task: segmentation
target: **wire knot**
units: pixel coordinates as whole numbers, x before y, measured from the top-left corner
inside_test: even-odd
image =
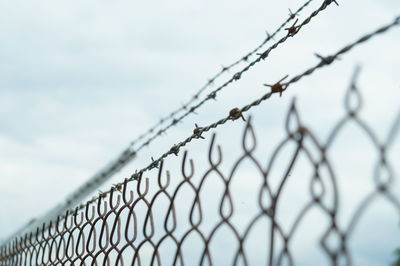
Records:
[[[237,120],[238,118],[242,118],[244,122],[245,121],[246,121],[242,114],[242,112],[239,108],[236,108],[232,109],[229,113],[229,118],[232,120]]]
[[[207,96],[208,99],[212,99],[216,100],[216,92],[215,91],[211,93]]]
[[[296,20],[292,26],[288,28],[286,28],[284,29],[288,31],[288,35],[291,36],[292,36],[297,32],[298,28],[298,26],[296,26],[296,24],[298,21],[298,19],[296,19]]]
[[[159,168],[159,162],[152,157],[151,158],[152,162],[150,166],[150,167],[155,168]]]
[[[280,80],[274,84],[270,85],[271,84],[265,84],[263,85],[271,88],[271,93],[279,93],[281,97],[283,91],[286,89],[286,88],[287,87],[280,83],[284,80],[289,76],[287,75]]]
[[[189,112],[196,114],[195,112],[196,108],[197,107],[192,106],[189,110]]]
[[[297,13],[293,13],[289,7],[289,19],[293,19],[297,16],[299,15]]]
[[[114,186],[116,190],[121,191],[122,189],[122,184],[117,184]]]
[[[140,171],[139,173],[136,169],[135,172],[129,177],[133,180],[138,180],[140,177]]]
[[[201,136],[203,128],[198,126],[199,125],[195,124],[195,130],[194,128],[193,133],[195,138],[199,138],[203,139],[205,138]]]
[[[175,154],[177,156],[179,152],[179,147],[176,145],[175,145],[171,147],[170,152],[171,153]]]
[[[335,60],[339,58],[337,58],[334,56],[327,56],[325,57],[320,55],[316,53],[315,52],[315,56],[319,58],[319,60],[320,58],[322,62],[328,65],[335,61]]]
[[[241,73],[239,72],[237,73],[235,73],[233,77],[234,80],[236,81],[240,79],[241,77]]]

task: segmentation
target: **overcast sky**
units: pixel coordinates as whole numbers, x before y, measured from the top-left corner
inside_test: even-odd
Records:
[[[289,8],[296,10],[303,2],[295,0],[275,1],[252,0],[248,1],[114,1],[96,0],[24,1],[17,0],[0,2],[0,239],[6,237],[31,219],[51,208],[117,155],[134,138],[185,101],[224,65],[228,65],[261,43],[267,31],[272,32],[287,18]],[[400,2],[396,0],[346,0],[330,6],[317,17],[296,36],[271,53],[270,59],[260,63],[239,81],[220,92],[217,102],[210,102],[149,147],[141,152],[139,158],[110,180],[107,186],[120,181],[129,174],[149,163],[151,156],[156,158],[173,144],[192,133],[194,122],[204,126],[223,117],[234,107],[240,107],[259,97],[268,90],[262,83],[273,83],[287,74],[295,75],[318,62],[313,53],[328,55],[364,34],[392,21],[400,12]],[[359,83],[363,91],[365,107],[362,114],[383,140],[399,108],[400,90],[399,57],[400,29],[396,28],[343,56],[341,60],[292,86],[281,98],[275,97],[251,111],[260,138],[279,140],[283,127],[283,119],[293,97],[297,96],[297,102],[305,121],[324,139],[332,127],[332,122],[343,114],[343,98],[356,64],[362,65]],[[361,160],[369,158],[362,142],[356,133],[341,141],[342,147],[362,147],[354,153],[361,161],[343,167],[351,172],[368,165]],[[376,261],[366,265],[380,265],[387,262],[400,237],[398,230],[386,229],[376,235],[393,234],[389,245],[375,255]],[[226,124],[219,132],[228,147],[233,143],[239,144],[243,123]],[[301,21],[323,1],[317,0],[301,13]],[[392,162],[398,165],[399,145],[399,141],[393,146]],[[200,157],[205,151],[194,144],[192,148]],[[398,223],[399,216],[391,215],[392,225]],[[364,246],[366,254],[374,249],[372,244]],[[232,75],[233,71],[220,78],[220,84]],[[338,157],[345,158],[346,151],[338,149]],[[395,191],[400,192],[397,180]],[[366,178],[372,183],[372,175]]]

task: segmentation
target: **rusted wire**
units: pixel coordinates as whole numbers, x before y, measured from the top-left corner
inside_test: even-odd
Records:
[[[224,160],[221,147],[216,144],[216,134],[211,137],[208,155],[208,166],[202,164],[200,174],[195,173],[195,164],[185,151],[182,157],[181,174],[174,175],[175,183],[170,182],[170,172],[164,170],[164,161],[160,162],[156,179],[151,186],[148,178],[138,178],[135,192],[128,190],[127,178],[118,192],[113,190],[93,204],[87,203],[84,209],[78,208],[30,233],[0,247],[0,265],[210,265],[222,265],[216,260],[222,257],[224,265],[256,265],[249,262],[256,256],[267,259],[262,265],[295,265],[293,241],[299,237],[300,225],[313,210],[319,210],[327,222],[316,225],[319,232],[316,240],[326,258],[326,262],[332,265],[353,265],[354,255],[349,247],[354,232],[361,220],[366,221],[364,214],[380,197],[400,214],[399,192],[393,191],[395,165],[387,155],[400,130],[400,112],[397,116],[385,139],[381,142],[372,129],[360,116],[362,98],[356,82],[358,71],[356,71],[344,99],[345,114],[336,122],[325,141],[319,141],[311,129],[303,124],[293,100],[284,122],[285,134],[275,146],[267,165],[255,155],[257,141],[251,118],[247,119],[242,140],[242,150],[227,172],[223,167]],[[373,185],[351,213],[347,223],[339,223],[338,218],[343,212],[340,203],[341,188],[337,181],[339,177],[334,170],[328,154],[335,145],[335,141],[349,124],[364,132],[378,156],[374,174],[370,181]],[[278,214],[287,211],[281,201],[288,189],[291,175],[299,165],[309,165],[312,170],[308,176],[304,176],[304,182],[309,181],[309,197],[302,203],[296,202],[299,207],[289,221]],[[253,181],[259,181],[253,193],[248,196],[256,201],[251,216],[237,208],[241,191],[233,190],[233,183],[248,177],[237,173],[242,165],[250,163],[256,170]],[[288,166],[281,170],[282,176],[276,185],[272,185],[271,172],[276,165],[280,154],[287,151],[286,147],[294,145],[293,153],[285,157]],[[220,198],[214,205],[206,204],[210,180],[218,181]],[[248,242],[256,237],[253,233],[256,229],[258,238],[260,234],[256,227],[261,224],[268,231],[262,231],[269,243],[268,249],[265,242],[260,243],[264,248],[258,249]],[[218,253],[218,248],[222,243],[218,236],[222,232],[235,246]],[[236,224],[234,217],[249,216],[246,223]],[[190,243],[196,243],[196,257],[194,251],[186,247]],[[215,221],[206,220],[211,212],[215,215]],[[331,238],[337,239],[335,246],[329,243]],[[159,208],[161,202],[167,207]],[[170,256],[166,258],[165,248]]]

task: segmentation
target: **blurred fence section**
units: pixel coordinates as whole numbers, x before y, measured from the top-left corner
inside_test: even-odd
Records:
[[[158,166],[156,177],[150,179],[142,176],[135,182],[128,182],[98,199],[97,203],[88,203],[84,209],[77,209],[38,229],[36,233],[27,234],[1,247],[0,252],[0,265],[297,265],[299,245],[293,243],[299,241],[304,224],[311,223],[311,229],[306,229],[306,234],[316,233],[312,243],[305,238],[300,240],[301,245],[316,245],[325,265],[352,265],[354,257],[349,243],[355,230],[376,200],[382,200],[396,210],[396,215],[400,213],[399,191],[393,191],[396,162],[391,162],[387,155],[397,137],[400,124],[400,116],[397,116],[384,141],[379,141],[372,128],[358,116],[362,105],[362,96],[353,81],[345,97],[345,116],[338,121],[332,121],[332,129],[326,141],[322,142],[314,135],[313,130],[302,123],[294,101],[290,107],[284,125],[286,134],[279,143],[267,143],[275,148],[268,161],[258,159],[255,153],[257,142],[251,119],[247,119],[241,143],[241,153],[234,155],[237,160],[227,166],[221,147],[217,143],[219,138],[214,135],[210,141],[207,157],[208,163],[197,164],[189,159],[190,154],[186,151],[181,159],[177,157],[173,160],[182,160],[181,169],[172,169],[170,174],[163,162]],[[340,195],[343,187],[339,185],[337,172],[330,160],[330,151],[336,144],[335,139],[347,128],[361,131],[369,141],[376,157],[375,170],[370,177],[365,176],[361,182],[370,184],[370,189],[349,213],[346,222],[339,222],[342,207]],[[293,191],[288,188],[292,182],[299,182],[296,190],[306,195],[302,203],[289,195]],[[316,210],[323,218],[321,223],[313,223],[308,217]],[[350,184],[353,176],[346,176]],[[350,147],[341,147],[345,150],[354,149]],[[361,155],[353,160],[364,159]],[[272,172],[280,173],[273,176]],[[381,241],[385,242],[383,235]]]

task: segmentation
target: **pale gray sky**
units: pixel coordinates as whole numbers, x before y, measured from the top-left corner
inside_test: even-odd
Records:
[[[264,39],[266,30],[271,32],[287,18],[288,8],[295,10],[302,1],[230,1],[226,0],[193,2],[183,1],[65,1],[25,1],[15,0],[0,2],[0,176],[0,239],[6,237],[32,218],[43,213],[61,200],[120,152],[128,143],[159,119],[185,101],[224,65],[231,63],[255,47]],[[400,13],[400,2],[396,0],[350,0],[331,6],[308,25],[295,37],[270,54],[270,58],[258,65],[238,82],[220,92],[218,102],[211,102],[151,146],[141,152],[139,157],[108,183],[116,183],[133,171],[149,163],[151,156],[156,157],[177,141],[189,135],[195,122],[201,125],[208,124],[224,116],[233,107],[241,106],[260,96],[267,90],[262,83],[273,83],[286,74],[295,75],[316,63],[314,51],[326,56],[346,44],[390,21]],[[295,85],[281,98],[275,97],[252,111],[259,135],[279,139],[276,135],[283,127],[283,117],[293,96],[297,96],[297,101],[305,121],[318,131],[323,140],[335,120],[343,113],[342,102],[344,94],[356,63],[363,66],[359,82],[363,90],[366,107],[364,114],[368,121],[374,125],[380,137],[384,136],[399,107],[400,91],[399,29],[395,29],[361,46],[332,66],[318,72]],[[379,265],[392,250],[386,250],[374,255],[377,261],[361,265]],[[321,4],[321,0],[317,0],[301,13],[300,20]],[[240,132],[241,125],[227,124],[219,133],[235,131]],[[362,256],[367,258],[373,248],[373,244],[360,248]],[[224,138],[227,143],[240,143],[232,136]],[[353,144],[353,140],[343,139],[342,146]],[[201,147],[188,146],[202,155]],[[231,76],[232,72],[221,78],[219,84]],[[395,236],[400,239],[398,229]],[[399,151],[398,141],[395,150]]]

